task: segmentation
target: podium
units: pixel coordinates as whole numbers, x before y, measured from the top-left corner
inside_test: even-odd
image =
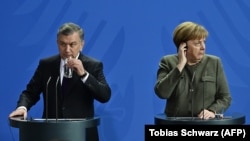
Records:
[[[241,114],[234,114],[231,116],[225,116],[222,118],[214,118],[206,120],[205,119],[201,119],[197,117],[167,117],[165,113],[162,113],[155,116],[154,121],[156,125],[240,125],[245,124],[245,116]]]
[[[85,141],[86,139],[86,128],[95,127],[96,127],[100,124],[100,120],[99,117],[92,117],[94,118],[78,119],[38,119],[24,120],[21,118],[9,118],[10,126],[17,128],[19,128],[19,141]]]

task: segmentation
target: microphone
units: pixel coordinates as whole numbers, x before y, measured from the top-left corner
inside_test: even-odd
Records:
[[[184,74],[182,74],[181,77],[182,80],[184,78]]]
[[[47,81],[46,86],[46,122],[48,119],[48,86],[51,79],[51,76],[50,76]]]
[[[57,89],[58,83],[60,77],[58,75],[56,82],[55,90],[56,102],[56,123],[58,119],[58,93]]]

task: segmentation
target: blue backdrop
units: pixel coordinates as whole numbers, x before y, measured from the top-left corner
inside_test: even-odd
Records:
[[[58,28],[62,23],[72,21],[82,26],[86,31],[84,53],[104,61],[104,70],[108,81],[112,89],[112,98],[108,103],[104,104],[96,103],[96,114],[101,116],[101,122],[99,129],[101,141],[144,141],[144,124],[153,124],[155,115],[163,112],[165,102],[157,97],[154,93],[153,89],[156,79],[156,73],[160,59],[163,55],[177,52],[172,41],[172,34],[173,30],[180,22],[188,20],[200,23],[208,29],[210,34],[207,40],[207,53],[216,55],[221,57],[229,83],[231,92],[233,98],[231,106],[227,112],[232,113],[238,112],[246,114],[246,122],[248,125],[250,115],[249,108],[250,106],[249,101],[250,81],[249,77],[250,67],[250,47],[250,0],[244,0],[126,0],[25,0],[2,0],[0,6],[1,56],[0,54],[1,65],[0,72],[1,76],[0,83],[0,136],[2,141],[18,141],[18,129],[8,126],[8,116],[11,111],[15,109],[16,103],[20,93],[26,86],[26,84],[32,76],[40,58],[49,56],[58,52],[56,42],[56,33]],[[40,101],[29,113],[29,117],[41,118],[42,110],[42,104]]]

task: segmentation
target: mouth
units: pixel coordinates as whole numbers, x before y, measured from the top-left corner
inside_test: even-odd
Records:
[[[64,54],[64,57],[67,58],[72,58],[74,56],[71,54]]]

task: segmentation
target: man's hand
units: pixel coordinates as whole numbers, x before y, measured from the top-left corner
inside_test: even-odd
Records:
[[[18,108],[10,114],[9,117],[10,118],[18,116],[23,116],[24,119],[28,118],[27,117],[27,110],[24,108]]]
[[[80,76],[83,76],[81,75],[85,74],[86,71],[81,61],[78,59],[76,59],[72,58],[68,60],[68,62],[67,66],[71,68]]]

